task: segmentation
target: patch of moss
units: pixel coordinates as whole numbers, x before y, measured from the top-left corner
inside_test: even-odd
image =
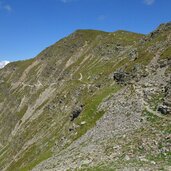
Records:
[[[85,106],[83,111],[77,121],[78,125],[81,121],[85,121],[86,123],[85,125],[78,130],[77,138],[84,134],[84,133],[95,125],[97,120],[99,120],[99,118],[101,118],[104,113],[104,111],[99,111],[97,110],[100,103],[107,97],[113,93],[116,93],[119,89],[120,91],[120,86],[116,85],[112,86],[111,86],[99,91],[92,97],[87,98],[84,102]]]
[[[22,118],[23,114],[24,115],[28,108],[28,106],[24,106],[20,111],[15,114],[18,116],[20,117],[18,118]]]
[[[160,58],[163,59],[171,59],[171,46],[169,47],[161,54]]]
[[[23,158],[21,158],[17,161],[15,163],[13,162],[7,170],[9,171],[13,170],[14,171],[26,171],[30,170],[35,166],[42,161],[47,159],[47,158],[51,157],[52,154],[51,151],[47,150],[49,151],[40,151],[36,150],[39,149],[34,145],[33,145],[28,149],[27,149],[22,157]],[[35,159],[35,155],[37,156]]]
[[[164,96],[164,92],[160,92],[162,93],[157,93],[152,95],[150,101],[149,99],[149,103],[151,107],[154,111],[157,110],[158,105],[163,102],[165,94]]]

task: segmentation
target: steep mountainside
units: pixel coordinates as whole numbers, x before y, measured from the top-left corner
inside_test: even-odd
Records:
[[[25,171],[29,170],[38,171],[46,170],[53,171],[76,170],[108,170],[167,170],[171,169],[171,23],[161,25],[153,32],[148,35],[143,35],[125,31],[119,31],[111,33],[91,30],[79,30],[51,46],[47,48],[36,57],[30,60],[14,62],[9,64],[0,71],[0,170],[7,171]]]

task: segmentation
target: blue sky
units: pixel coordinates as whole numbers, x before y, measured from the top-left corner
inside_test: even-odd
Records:
[[[115,31],[120,29],[147,34],[153,30],[161,23],[171,21],[171,0],[0,0],[0,61],[6,60],[9,61],[20,60],[34,57],[45,48],[77,29],[95,29],[107,31]]]

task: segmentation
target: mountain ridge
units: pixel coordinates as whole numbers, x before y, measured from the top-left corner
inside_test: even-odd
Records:
[[[12,62],[0,70],[0,149],[1,153],[0,158],[0,170],[9,171],[18,170],[78,170],[112,170],[135,169],[156,170],[162,168],[166,170],[170,167],[170,146],[170,116],[170,58],[171,34],[170,23],[161,26],[153,32],[147,35],[148,36],[124,31],[119,31],[110,33],[93,30],[79,30],[62,39],[44,50],[33,59],[17,62]]]

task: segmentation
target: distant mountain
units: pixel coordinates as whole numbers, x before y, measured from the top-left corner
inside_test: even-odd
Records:
[[[7,66],[0,70],[0,170],[5,171],[26,171],[30,170],[37,171],[59,171],[74,170],[81,171],[86,170],[90,171],[135,170],[171,170],[171,23],[162,24],[153,32],[147,35],[138,34],[121,30],[111,33],[93,30],[78,30],[43,51],[35,58],[28,60],[9,63]]]
[[[0,68],[2,68],[8,64],[10,62],[8,61],[0,61]]]

